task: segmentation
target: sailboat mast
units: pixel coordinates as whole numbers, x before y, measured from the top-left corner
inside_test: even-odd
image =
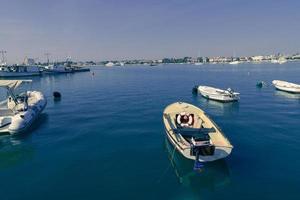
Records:
[[[7,51],[3,50],[0,51],[0,52],[2,56],[1,64],[4,64],[5,62],[5,53],[7,53]]]

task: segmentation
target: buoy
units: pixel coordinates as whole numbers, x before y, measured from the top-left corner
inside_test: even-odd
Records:
[[[194,94],[197,94],[198,92],[198,86],[194,86],[192,90],[193,95]]]
[[[256,87],[261,88],[267,85],[264,81],[259,81],[261,82],[257,82]]]
[[[54,99],[57,100],[61,98],[61,93],[57,91],[54,91],[53,94]]]

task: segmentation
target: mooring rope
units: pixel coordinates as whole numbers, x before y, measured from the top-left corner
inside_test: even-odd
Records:
[[[164,171],[160,177],[157,182],[159,183],[164,177],[168,171],[173,162],[174,155],[175,153],[176,147],[174,146],[173,152],[172,152],[170,161],[172,161],[170,163]]]

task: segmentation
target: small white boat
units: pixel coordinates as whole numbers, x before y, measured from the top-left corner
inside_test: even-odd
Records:
[[[229,141],[222,132],[212,120],[199,108],[187,103],[180,102],[176,102],[166,107],[163,113],[163,120],[165,127],[165,131],[168,139],[173,146],[186,158],[201,162],[208,162],[213,161],[227,157],[231,152],[233,148]]]
[[[296,84],[284,81],[278,80],[273,80],[272,83],[274,85],[276,89],[288,92],[295,93],[300,93],[300,85],[298,84]]]
[[[113,67],[115,64],[113,62],[109,62],[104,65],[107,67]]]
[[[37,76],[41,74],[41,72],[38,66],[34,65],[33,66],[27,65],[17,65],[15,66],[4,66],[0,67],[0,77],[18,77],[33,76]]]
[[[240,93],[235,92],[230,88],[229,88],[226,90],[224,90],[212,87],[206,86],[195,86],[193,90],[201,94],[203,97],[214,100],[224,102],[238,101],[239,99],[239,95]]]
[[[230,62],[228,63],[231,65],[236,65],[240,64],[240,61],[236,61],[238,60]]]
[[[273,59],[272,58],[271,63],[278,64],[283,64],[287,62],[287,59],[285,57],[281,57],[277,59]]]
[[[12,134],[19,133],[23,132],[29,128],[32,123],[36,120],[45,107],[47,103],[46,99],[41,92],[37,91],[27,91],[20,93],[16,93],[16,89],[23,83],[29,83],[33,81],[29,80],[0,80],[0,87],[7,90],[7,99],[1,102],[0,103],[0,134]]]

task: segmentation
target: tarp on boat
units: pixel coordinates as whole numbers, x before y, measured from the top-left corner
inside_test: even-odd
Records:
[[[33,81],[31,80],[0,80],[0,87],[5,87],[10,89],[14,89],[16,88],[24,82],[25,82],[29,83]]]

